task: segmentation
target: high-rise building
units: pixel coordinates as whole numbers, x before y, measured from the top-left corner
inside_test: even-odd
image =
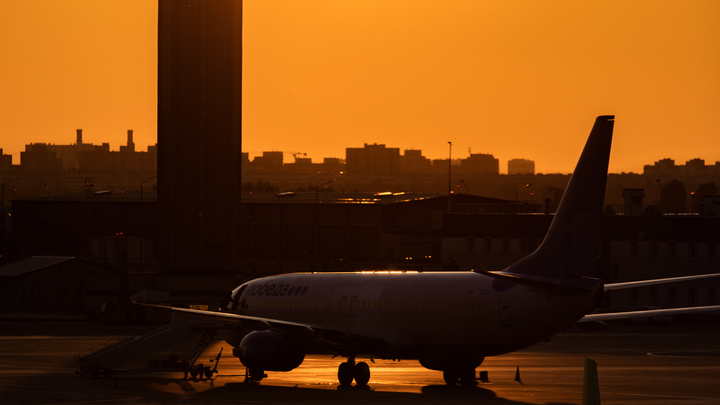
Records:
[[[508,175],[521,174],[535,174],[535,162],[531,160],[525,159],[512,159],[508,161]]]
[[[43,143],[35,143],[24,146],[26,150],[21,152],[21,169],[29,171],[46,171],[51,172],[61,170],[62,166],[61,159],[57,157],[55,152],[49,150],[48,145]]]
[[[159,210],[158,243],[158,271],[187,273],[216,272],[236,272],[240,270],[240,209],[242,58],[242,0],[160,0],[158,6],[158,206]]]
[[[135,145],[133,139],[133,130],[128,130],[127,133],[127,145],[121,145],[120,148],[120,152],[127,153],[131,152],[135,152]]]
[[[399,148],[388,148],[383,144],[375,144],[370,145],[365,143],[363,148],[346,148],[346,165],[347,173],[353,175],[386,176],[393,176],[398,174],[400,170],[400,159]]]
[[[460,171],[464,173],[485,174],[499,174],[499,160],[495,158],[492,154],[481,154],[470,154],[469,158],[462,160],[461,163]]]
[[[7,155],[3,154],[3,150],[4,149],[0,148],[0,173],[4,174],[5,173],[10,171],[12,167],[12,155]]]

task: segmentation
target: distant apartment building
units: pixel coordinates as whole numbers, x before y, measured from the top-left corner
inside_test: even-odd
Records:
[[[78,154],[80,163],[80,171],[87,172],[155,172],[157,167],[157,148],[152,148],[153,151],[145,152],[123,152],[105,151],[81,152]]]
[[[58,171],[62,170],[62,162],[60,158],[58,158],[56,152],[48,150],[48,145],[43,143],[36,143],[32,144],[26,145],[25,150],[21,152],[21,169],[25,171],[43,172]]]
[[[508,175],[523,174],[535,174],[535,162],[531,160],[525,159],[512,159],[508,161]]]
[[[12,168],[12,155],[5,155],[2,148],[0,148],[0,173],[5,173],[9,172]]]
[[[276,173],[282,171],[283,161],[283,152],[279,151],[265,151],[261,156],[255,157],[251,163],[253,168],[267,173]]]
[[[469,158],[461,160],[460,171],[464,173],[481,174],[499,174],[499,160],[495,158],[492,154],[470,154]]]
[[[83,143],[83,129],[76,129],[76,144],[60,145],[48,145],[48,150],[55,153],[58,158],[62,161],[62,169],[65,170],[80,169],[79,156],[79,152],[101,152],[105,151],[109,152],[110,148],[109,143],[104,143],[101,145],[95,145],[91,143]]]
[[[720,176],[720,162],[717,162],[713,165],[706,165],[704,160],[698,158],[687,161],[685,165],[676,165],[673,159],[666,158],[658,161],[651,165],[645,165],[643,175],[654,177],[671,177],[694,176]]]
[[[400,155],[400,173],[424,173],[430,171],[432,167],[432,163],[431,160],[422,155],[422,150],[406,149],[401,157]]]
[[[312,158],[295,156],[295,163],[284,164],[283,171],[288,172],[295,174],[309,174],[316,173],[318,170],[319,164],[312,164]]]
[[[133,140],[133,130],[127,130],[127,145],[120,145],[120,152],[110,151],[110,143],[104,143],[97,145],[90,143],[84,143],[82,129],[76,129],[76,143],[66,145],[44,144],[39,143],[26,145],[26,150],[21,153],[21,164],[19,169],[26,172],[43,171],[70,170],[89,172],[155,172],[157,165],[157,145],[150,145],[147,152],[136,152]]]
[[[400,155],[399,148],[388,148],[383,144],[375,144],[370,145],[365,143],[363,148],[346,148],[346,170],[348,174],[353,175],[380,176],[393,176],[399,174],[400,170]]]

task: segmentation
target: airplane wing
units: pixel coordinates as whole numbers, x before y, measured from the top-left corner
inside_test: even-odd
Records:
[[[712,305],[714,306],[692,307],[665,309],[649,310],[627,312],[609,313],[593,314],[587,315],[577,321],[577,323],[588,322],[594,322],[635,318],[643,318],[661,315],[669,315],[706,312],[720,311],[720,305]]]
[[[135,303],[140,306],[158,308],[196,317],[219,326],[230,324],[243,327],[249,330],[270,330],[308,338],[318,337],[331,344],[340,345],[349,344],[376,347],[381,347],[385,344],[384,340],[367,332],[345,328],[337,328],[320,325],[314,325],[267,318],[255,317],[225,312],[219,312],[173,307],[153,304]]]
[[[604,291],[612,291],[635,288],[654,285],[676,282],[716,277],[720,277],[720,273],[714,273],[712,274],[708,274],[688,276],[677,277],[660,279],[644,280],[628,282],[605,284],[604,287]]]
[[[147,307],[158,308],[184,314],[203,318],[203,320],[219,324],[234,324],[245,327],[252,330],[263,330],[272,329],[280,331],[295,331],[302,330],[309,333],[317,333],[318,331],[309,325],[265,318],[254,317],[223,312],[219,312],[173,307],[153,304],[135,303],[137,305]]]

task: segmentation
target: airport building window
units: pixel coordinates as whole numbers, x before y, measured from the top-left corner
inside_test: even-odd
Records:
[[[619,263],[613,263],[612,266],[613,274],[613,278],[614,280],[618,280],[619,278]]]
[[[630,290],[630,300],[633,302],[637,302],[638,300],[638,291],[637,289],[634,289]]]
[[[484,250],[485,254],[490,255],[492,254],[492,238],[484,238]]]
[[[474,252],[474,238],[467,238],[466,241],[466,250],[468,254],[473,254]]]
[[[689,242],[688,249],[689,258],[692,260],[696,260],[697,258],[697,243],[695,242]]]
[[[630,241],[629,248],[630,257],[636,259],[638,258],[638,241]]]
[[[652,286],[652,287],[649,288],[650,302],[655,303],[659,302],[658,301],[657,287]]]
[[[676,259],[677,257],[677,249],[678,251],[677,242],[668,242],[669,254],[670,259]]]
[[[509,255],[510,251],[510,246],[509,239],[507,238],[503,238],[502,241],[502,249],[503,255]]]
[[[707,303],[712,305],[716,303],[716,289],[712,288],[708,288],[707,291]]]
[[[713,242],[711,242],[707,244],[707,255],[708,259],[713,260],[717,259],[716,258],[716,244]]]
[[[673,304],[676,302],[676,287],[669,287],[668,290],[669,301],[672,305]]]
[[[519,240],[519,246],[520,254],[523,255],[527,255],[528,253],[528,240],[524,238],[520,239]]]
[[[696,303],[697,295],[696,288],[689,288],[688,291],[688,296],[690,305],[695,305]]]
[[[655,259],[657,259],[659,256],[659,251],[658,242],[656,241],[651,241],[650,244],[650,258]]]

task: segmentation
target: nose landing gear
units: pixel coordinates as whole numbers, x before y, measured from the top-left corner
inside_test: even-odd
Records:
[[[350,385],[354,379],[358,386],[365,386],[369,382],[370,376],[370,372],[368,364],[364,362],[355,363],[355,357],[349,357],[346,363],[341,363],[338,369],[338,379],[341,385]]]

